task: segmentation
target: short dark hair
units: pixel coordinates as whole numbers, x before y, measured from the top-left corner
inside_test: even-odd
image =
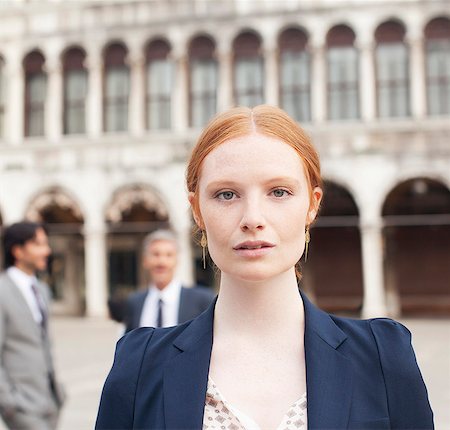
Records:
[[[37,223],[25,221],[21,221],[13,224],[4,229],[3,238],[3,247],[5,268],[15,265],[15,258],[12,252],[13,246],[23,246],[27,242],[35,238],[38,229],[44,229],[43,225]]]

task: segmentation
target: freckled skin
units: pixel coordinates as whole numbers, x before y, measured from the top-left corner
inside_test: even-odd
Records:
[[[310,197],[302,161],[294,149],[282,141],[257,133],[252,134],[225,142],[207,155],[202,164],[199,185],[199,201],[201,217],[204,223],[208,239],[208,247],[212,258],[222,272],[222,276],[227,276],[256,281],[276,275],[293,267],[303,253],[305,241],[305,225],[316,216],[309,209]],[[233,247],[246,240],[265,240],[275,245],[269,252],[260,258],[249,260],[236,253]]]

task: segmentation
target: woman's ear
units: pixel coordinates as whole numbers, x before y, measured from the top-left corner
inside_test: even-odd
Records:
[[[323,195],[323,191],[320,187],[316,187],[313,189],[311,202],[307,217],[308,225],[312,223],[315,219],[319,210],[320,205]]]
[[[193,216],[195,222],[200,229],[203,230],[204,228],[199,209],[198,199],[195,194],[194,192],[189,192],[188,197],[189,203],[190,203]]]

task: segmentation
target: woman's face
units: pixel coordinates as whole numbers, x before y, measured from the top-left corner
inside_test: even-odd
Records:
[[[305,227],[314,219],[322,194],[321,188],[316,188],[313,193],[316,208],[310,208],[310,196],[306,177],[301,159],[294,149],[282,141],[257,133],[253,133],[242,137],[226,141],[206,156],[202,164],[198,190],[200,214],[195,214],[196,221],[202,229],[206,230],[209,253],[223,275],[249,281],[262,281],[294,269],[295,264],[302,256],[305,244]],[[194,198],[192,192],[190,196],[191,204]]]

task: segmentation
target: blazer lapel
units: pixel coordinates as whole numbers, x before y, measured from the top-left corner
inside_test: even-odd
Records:
[[[346,340],[346,336],[334,322],[328,314],[318,309],[302,294],[305,311],[305,345],[308,415],[308,429],[347,429],[350,412],[352,389],[352,375],[351,362],[339,350],[340,345]]]
[[[17,310],[16,314],[23,324],[27,324],[27,320],[29,328],[34,331],[36,336],[41,337],[41,330],[39,324],[35,321],[31,310],[25,298],[19,288],[11,278],[6,274],[5,278],[7,281],[9,288],[11,292],[11,298],[14,302],[9,306],[15,306]],[[23,315],[23,319],[21,319]]]
[[[169,429],[201,429],[202,425],[209,369],[213,339],[213,321],[215,301],[207,311],[192,322],[178,337],[173,344],[175,355],[165,367],[163,380],[165,427]]]

